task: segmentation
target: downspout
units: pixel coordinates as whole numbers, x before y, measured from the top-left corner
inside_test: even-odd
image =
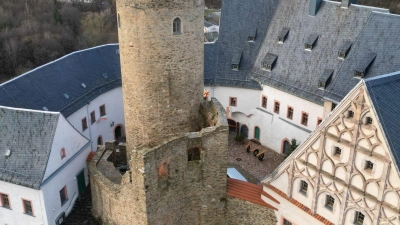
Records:
[[[88,124],[89,132],[89,139],[92,140],[93,140],[91,135],[91,127],[92,123],[91,122],[91,118],[89,114],[88,107],[90,103],[91,102],[87,102],[86,106],[87,108],[87,115],[88,121],[87,119],[89,126]],[[91,149],[95,149],[93,147],[93,141],[92,141],[91,145]]]

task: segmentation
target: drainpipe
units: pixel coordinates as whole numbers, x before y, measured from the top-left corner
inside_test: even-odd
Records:
[[[87,121],[89,125],[88,124],[89,132],[89,139],[91,140],[94,140],[92,139],[91,130],[91,124],[92,126],[90,115],[88,109],[88,105],[89,107],[90,102],[87,102],[86,106],[87,110]],[[93,147],[93,143],[95,142],[92,141],[91,146],[92,150],[94,149]],[[96,142],[97,144],[97,141]]]

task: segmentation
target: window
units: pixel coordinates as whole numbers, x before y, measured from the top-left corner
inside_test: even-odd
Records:
[[[1,206],[7,208],[12,208],[10,207],[9,196],[5,194],[4,194],[0,194],[0,202]]]
[[[372,171],[374,165],[371,161],[367,160],[365,164],[365,168],[363,168],[367,171]]]
[[[65,158],[66,157],[66,153],[65,148],[62,148],[60,152],[61,159]]]
[[[335,110],[334,109],[337,105],[338,104],[332,103],[331,111]]]
[[[333,209],[334,204],[335,200],[331,195],[326,195],[326,199],[325,206],[326,208],[332,211]]]
[[[334,147],[334,154],[332,155],[339,157],[341,154],[341,148],[337,147]]]
[[[90,114],[91,120],[91,124],[95,123],[96,122],[95,111],[92,111]]]
[[[117,19],[118,27],[121,28],[120,14],[118,13]]]
[[[262,96],[262,104],[261,104],[263,108],[267,108],[267,97],[266,96]]]
[[[23,200],[23,205],[24,213],[32,216],[34,215],[33,213],[32,202],[28,200],[23,199],[22,202]]]
[[[293,119],[293,108],[289,106],[288,107],[287,114],[287,118],[292,119]]]
[[[339,51],[338,56],[340,59],[344,59],[346,57],[346,53],[342,52],[340,52]]]
[[[195,161],[200,160],[200,148],[196,147],[195,147],[188,149],[188,161]]]
[[[248,36],[248,42],[254,42],[255,38],[256,37],[251,36]]]
[[[174,35],[179,34],[181,34],[181,20],[179,18],[175,18],[173,22],[173,33]]]
[[[279,43],[283,43],[284,42],[284,38],[282,37],[278,37],[278,41]]]
[[[350,111],[349,109],[347,118],[353,118],[354,117],[354,113],[351,109]]]
[[[304,194],[305,196],[307,193],[308,187],[308,183],[303,180],[301,180],[300,189],[300,193]]]
[[[293,224],[284,218],[283,221],[283,225],[291,225]]]
[[[325,82],[321,82],[321,80],[318,85],[318,88],[324,89],[325,87]]]
[[[354,77],[363,78],[364,76],[364,72],[355,70],[354,73]]]
[[[274,106],[274,112],[279,114],[280,106],[280,102],[275,101]]]
[[[313,47],[313,45],[309,44],[305,44],[305,48],[306,50],[310,50],[311,51]]]
[[[308,113],[302,112],[301,124],[305,126],[307,126],[308,122]]]
[[[362,225],[364,221],[364,216],[365,218],[364,214],[358,211],[356,211],[355,219],[354,224],[358,225]]]
[[[367,125],[372,124],[372,120],[373,121],[371,117],[367,117],[365,121],[366,126]]]
[[[232,106],[237,106],[237,98],[235,97],[230,97],[229,100],[229,105]]]
[[[60,196],[61,204],[61,206],[65,204],[68,200],[68,198],[67,189],[65,185],[59,192]]]
[[[87,125],[87,121],[85,116],[82,120],[82,131],[84,131],[88,128]]]
[[[273,70],[272,69],[272,65],[267,63],[263,63],[262,66],[263,69],[269,71]]]
[[[106,110],[105,105],[101,105],[100,108],[100,115],[101,117],[106,115]]]
[[[239,70],[239,64],[231,64],[231,69],[233,70],[237,70],[235,71]]]
[[[322,118],[318,118],[317,121],[317,126],[321,124],[322,122]]]

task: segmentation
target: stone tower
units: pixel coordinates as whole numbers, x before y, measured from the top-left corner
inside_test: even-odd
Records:
[[[91,180],[93,215],[106,224],[165,225],[204,225],[225,224],[226,206],[228,124],[223,107],[217,100],[203,101],[203,71],[204,49],[203,36],[204,0],[117,0],[117,10],[126,134],[126,146],[114,146],[112,141],[99,151],[89,167]],[[104,175],[97,167],[99,161],[108,151],[117,156],[126,150],[129,171],[120,177],[120,182],[108,176],[116,168],[109,168]]]
[[[199,108],[202,100],[203,82],[203,55],[204,50],[203,35],[203,28],[204,0],[117,0],[118,25],[124,105],[125,121],[128,149],[141,144],[157,142],[160,137],[177,133],[198,131]]]

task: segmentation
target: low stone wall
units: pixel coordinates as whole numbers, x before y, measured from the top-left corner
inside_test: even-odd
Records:
[[[273,210],[253,203],[232,197],[228,197],[226,203],[227,212],[226,219],[226,223],[230,225],[277,225],[277,219],[275,214]]]

